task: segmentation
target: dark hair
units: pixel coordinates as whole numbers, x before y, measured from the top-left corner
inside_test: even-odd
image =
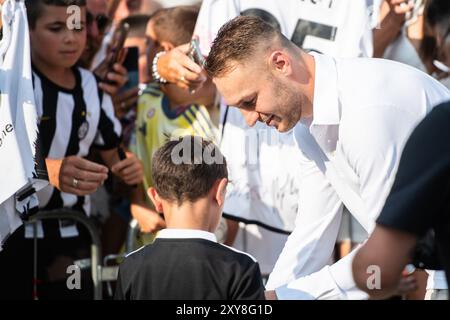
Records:
[[[153,23],[154,29],[159,42],[164,41],[171,42],[175,47],[188,42],[191,40],[194,30],[199,11],[198,6],[178,6],[157,10],[153,15],[151,19]]]
[[[120,25],[124,25],[122,24],[128,23],[129,27],[130,27],[128,35],[128,37],[136,37],[140,38],[145,37],[147,24],[149,20],[151,17],[151,15],[141,14],[137,15],[132,15],[120,21]]]
[[[186,201],[193,202],[206,196],[217,180],[228,177],[226,161],[219,149],[214,143],[195,136],[185,136],[177,140],[168,142],[158,149],[154,155],[152,161],[152,175],[153,185],[161,198],[169,201],[176,202],[180,205]],[[211,155],[211,157],[219,161],[208,161],[202,157],[206,154]],[[180,158],[182,158],[183,162],[179,162]],[[175,160],[174,157],[180,157]]]
[[[442,23],[449,22],[450,18],[450,0],[432,0],[427,4],[426,15],[426,22],[432,27]]]
[[[30,28],[34,29],[36,25],[36,22],[41,15],[42,15],[43,5],[51,5],[56,6],[67,7],[73,5],[82,6],[86,6],[86,0],[25,0],[25,3],[27,11],[27,16]]]
[[[206,61],[205,69],[212,78],[221,76],[230,71],[230,62],[242,62],[251,59],[255,52],[260,48],[262,44],[267,44],[268,49],[272,44],[272,40],[277,39],[284,46],[288,46],[292,43],[286,38],[275,28],[258,17],[246,16],[240,16],[233,19],[220,28],[217,36],[214,41],[211,49]]]

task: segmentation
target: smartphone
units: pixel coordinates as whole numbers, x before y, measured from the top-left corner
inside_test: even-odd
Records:
[[[190,51],[188,55],[190,58],[192,60],[202,67],[203,68],[206,62],[206,61],[201,52],[197,38],[195,38],[191,40],[190,47]]]
[[[125,84],[121,89],[121,92],[123,92],[130,89],[135,88],[139,86],[139,47],[127,47],[127,54],[125,59],[123,63],[124,68],[128,71],[128,80]]]
[[[113,68],[114,64],[118,62],[121,53],[130,28],[129,24],[123,23],[116,29],[113,35],[111,40],[110,49],[106,56],[106,57],[94,71],[94,74],[102,81],[108,83],[112,83],[112,81],[108,80],[106,76]]]

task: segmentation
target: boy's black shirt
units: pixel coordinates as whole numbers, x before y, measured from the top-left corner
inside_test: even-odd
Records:
[[[264,288],[258,263],[246,254],[234,250],[221,244],[199,238],[186,239],[157,238],[153,244],[146,246],[127,257],[120,267],[116,290],[115,299],[136,300],[144,299],[197,300],[255,300],[264,299]]]

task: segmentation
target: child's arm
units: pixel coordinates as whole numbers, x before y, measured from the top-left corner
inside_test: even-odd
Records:
[[[132,197],[131,211],[133,218],[137,220],[141,231],[145,233],[150,233],[155,232],[166,227],[165,222],[157,212],[151,209],[145,201],[145,196],[142,184],[141,183],[138,187],[133,190]]]
[[[117,148],[108,150],[101,150],[99,151],[102,158],[105,163],[111,170],[114,174],[123,180],[126,184],[131,185],[136,185],[142,183],[143,179],[143,167],[141,162],[134,154],[130,152],[126,152],[126,158],[120,161],[118,150]]]

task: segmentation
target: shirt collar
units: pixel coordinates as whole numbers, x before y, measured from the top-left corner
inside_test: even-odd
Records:
[[[321,125],[338,125],[340,121],[339,99],[337,85],[337,73],[335,60],[331,57],[316,53],[309,53],[315,58],[315,76],[314,89],[313,112],[313,120],[310,126]]]
[[[214,242],[218,242],[216,236],[212,233],[206,231],[193,229],[173,229],[167,228],[169,229],[164,229],[158,232],[158,233],[155,238],[165,239],[163,238],[182,239],[187,239],[198,238]]]

